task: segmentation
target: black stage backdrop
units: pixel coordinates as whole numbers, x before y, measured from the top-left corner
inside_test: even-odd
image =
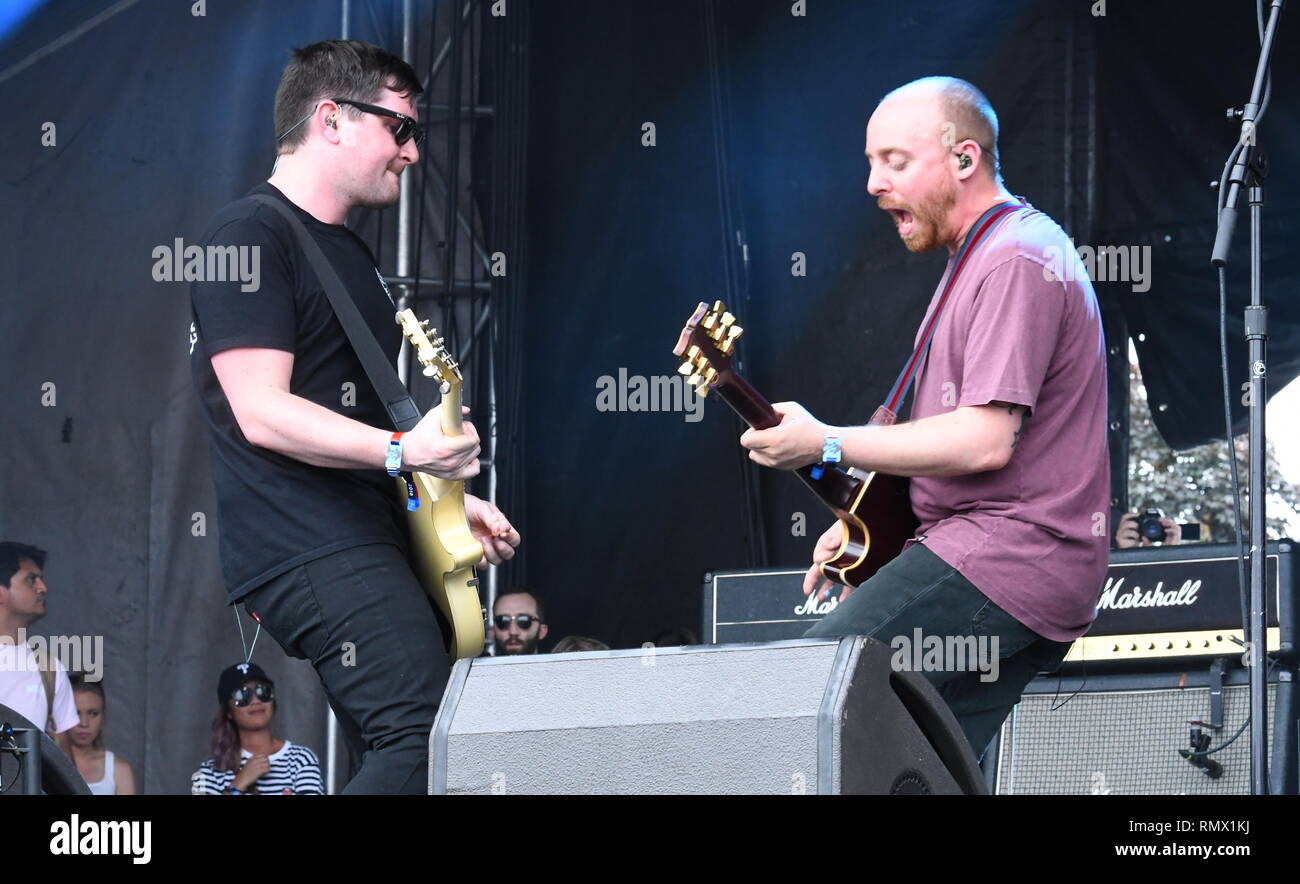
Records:
[[[882,93],[919,75],[965,76],[984,89],[1001,114],[1003,167],[1010,188],[1059,220],[1081,246],[1151,247],[1150,291],[1099,285],[1108,320],[1146,335],[1139,348],[1163,433],[1183,445],[1217,433],[1216,291],[1209,263],[1215,179],[1234,137],[1222,109],[1247,97],[1256,50],[1249,3],[1103,4],[1021,0],[937,2],[907,9],[876,2],[538,0],[529,4],[526,272],[520,413],[500,415],[502,429],[527,438],[516,522],[524,533],[528,565],[509,569],[506,580],[531,584],[547,599],[552,640],[578,633],[633,647],[676,624],[699,630],[700,579],[707,570],[761,564],[801,565],[827,520],[793,478],[744,468],[733,441],[740,430],[717,400],[695,414],[671,399],[656,411],[602,410],[602,377],[615,387],[672,374],[671,346],[696,301],[729,298],[747,329],[743,352],[750,378],[774,400],[797,399],[829,422],[865,421],[902,365],[944,259],[906,253],[865,190],[864,124]],[[0,536],[50,548],[51,611],[40,633],[105,637],[110,746],[134,763],[146,791],[186,791],[189,773],[206,754],[214,676],[241,648],[231,611],[223,606],[205,436],[189,387],[187,289],[151,279],[153,247],[198,235],[211,212],[267,175],[271,153],[271,101],[288,48],[339,34],[337,3],[208,2],[201,17],[186,3],[55,2],[0,39],[0,85],[9,101],[0,140],[0,247],[9,288],[1,302]],[[1297,174],[1282,161],[1268,183],[1266,250],[1276,388],[1299,369],[1295,271],[1287,254],[1297,226]],[[309,666],[285,659],[264,635],[255,656],[280,684],[278,733],[323,751],[324,704]],[[1294,26],[1285,20],[1275,67],[1278,88],[1260,137],[1283,160],[1296,134]],[[395,3],[357,3],[354,36],[390,45]],[[1237,317],[1246,291],[1244,219],[1229,280]],[[1232,328],[1234,389],[1243,374],[1238,318]],[[40,53],[102,10],[112,16]],[[44,123],[56,123],[56,144],[42,146]]]

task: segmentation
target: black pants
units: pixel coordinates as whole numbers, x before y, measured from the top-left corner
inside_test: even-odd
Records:
[[[966,648],[980,642],[986,650],[996,648],[996,669],[952,666],[963,661],[941,659],[938,667],[921,666],[920,671],[947,701],[978,759],[1021,696],[1022,689],[1039,671],[1053,671],[1068,652],[1071,643],[1053,641],[1038,635],[992,602],[957,571],[919,542],[882,568],[805,634],[810,637],[870,636],[896,649],[895,659],[913,663],[917,656],[898,652],[916,646],[918,634],[954,640],[948,647],[960,647],[959,640],[967,640]]]
[[[362,759],[359,771],[344,790],[344,794],[425,794],[427,790],[429,738],[436,712],[450,674],[448,657],[432,606],[398,547],[376,544],[348,549],[302,565],[272,580],[245,596],[244,605],[291,657],[310,660],[321,679],[324,690],[354,756]]]

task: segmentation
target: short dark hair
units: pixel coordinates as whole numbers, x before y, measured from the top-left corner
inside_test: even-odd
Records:
[[[538,618],[543,623],[547,623],[543,607],[543,602],[539,595],[533,590],[523,586],[515,586],[508,588],[499,594],[493,604],[493,613],[495,614],[496,603],[506,596],[517,594],[528,594],[534,600]]]
[[[306,140],[308,127],[293,128],[323,99],[348,98],[367,103],[375,103],[386,88],[405,97],[413,97],[423,92],[417,73],[405,61],[380,47],[354,40],[328,40],[291,51],[291,58],[283,73],[275,98],[274,119],[276,136],[284,138],[278,143],[278,153],[289,154]],[[360,119],[362,112],[347,106],[347,111],[353,119]]]
[[[10,580],[20,567],[22,559],[28,559],[34,562],[39,568],[43,568],[46,560],[47,552],[34,546],[16,542],[0,542],[0,584],[8,589]]]

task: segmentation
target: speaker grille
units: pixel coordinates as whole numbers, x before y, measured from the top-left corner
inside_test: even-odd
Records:
[[[1070,692],[1025,695],[1000,733],[996,793],[1001,794],[1250,794],[1249,728],[1229,747],[1208,757],[1223,766],[1222,776],[1214,780],[1180,756],[1177,749],[1189,747],[1190,720],[1208,720],[1210,707],[1209,687],[1198,688],[1080,692],[1061,705]],[[1224,727],[1218,734],[1211,733],[1211,749],[1221,745],[1243,725],[1249,712],[1249,688],[1243,685],[1223,687]],[[1269,685],[1269,738],[1272,742],[1275,685]]]

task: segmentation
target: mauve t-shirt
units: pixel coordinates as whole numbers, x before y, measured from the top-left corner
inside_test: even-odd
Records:
[[[1104,338],[1095,293],[1069,239],[1057,224],[1037,210],[1020,209],[1004,219],[967,260],[940,319],[929,351],[917,374],[911,420],[999,401],[1029,406],[1030,411],[1009,462],[1002,469],[954,477],[911,479],[911,500],[924,544],[1008,613],[1043,637],[1059,641],[1073,640],[1089,628],[1107,568],[1109,545],[1109,464],[1106,438],[1107,400]],[[929,306],[932,312],[953,265],[952,259]]]

